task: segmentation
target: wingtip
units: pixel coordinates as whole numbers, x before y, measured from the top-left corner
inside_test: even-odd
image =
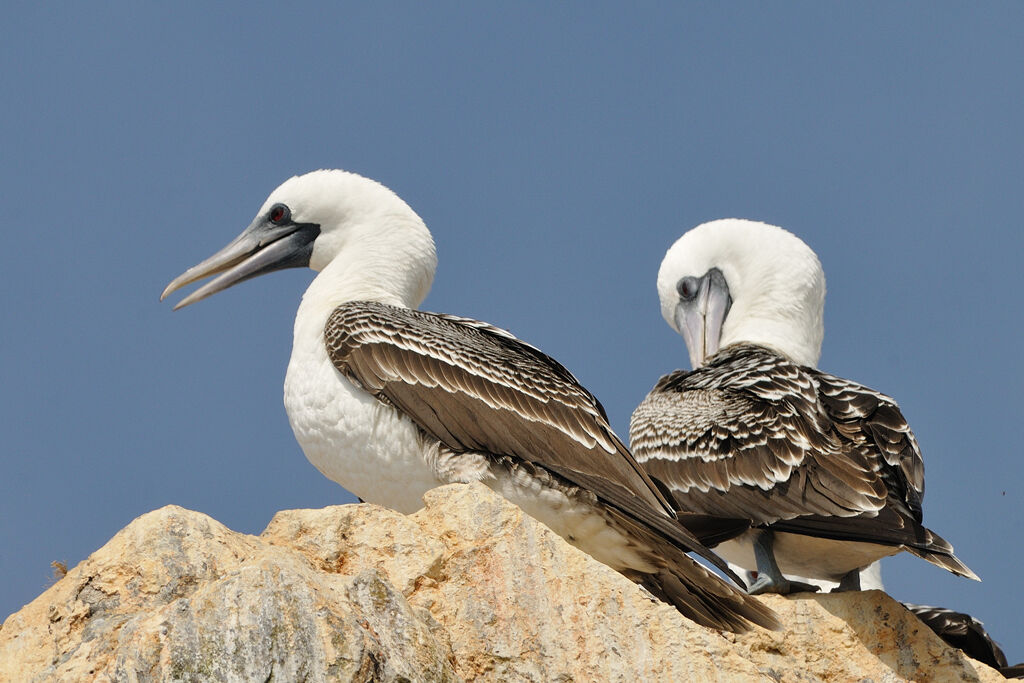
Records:
[[[777,613],[754,597],[747,595],[747,601],[745,605],[748,609],[745,615],[751,622],[765,629],[778,632],[784,630],[784,625],[779,618]]]
[[[983,580],[966,565],[954,556],[934,555],[922,556],[922,558],[959,576],[979,582]]]
[[[921,558],[958,576],[980,582],[983,580],[964,563],[951,553],[936,552],[910,546],[905,546],[908,551]]]
[[[683,571],[668,569],[656,574],[647,575],[640,583],[657,597],[672,605],[687,618],[702,626],[718,630],[740,634],[748,632],[757,626],[773,631],[783,630],[783,626],[775,612],[755,598],[729,584],[694,561],[688,569]]]

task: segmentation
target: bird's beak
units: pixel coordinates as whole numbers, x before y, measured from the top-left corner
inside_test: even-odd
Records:
[[[194,291],[174,306],[175,310],[196,302],[248,279],[276,270],[293,267],[308,266],[314,242],[320,231],[319,225],[308,223],[303,224],[291,222],[283,225],[276,225],[269,221],[265,215],[255,218],[252,224],[230,243],[211,257],[190,268],[171,282],[161,294],[161,300],[182,287],[198,280],[220,273],[217,277]]]
[[[697,296],[691,301],[681,301],[676,305],[675,316],[676,326],[684,338],[689,353],[692,369],[700,368],[704,360],[718,351],[724,323],[732,302],[727,283],[724,276],[718,268],[711,268],[701,280]]]

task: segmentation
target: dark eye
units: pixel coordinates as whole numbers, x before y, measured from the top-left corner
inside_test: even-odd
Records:
[[[699,280],[691,276],[680,279],[677,285],[677,290],[680,296],[684,300],[691,300],[695,298],[699,290]]]
[[[290,211],[286,205],[282,204],[276,204],[269,209],[268,216],[270,221],[275,224],[280,224],[288,220],[290,216]]]

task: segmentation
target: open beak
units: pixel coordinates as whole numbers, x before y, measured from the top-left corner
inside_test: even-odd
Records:
[[[697,295],[691,300],[680,300],[675,309],[675,319],[676,327],[682,335],[688,349],[692,370],[700,367],[706,359],[718,351],[722,334],[722,330],[732,302],[727,283],[724,276],[718,268],[712,268],[701,278]]]
[[[309,223],[303,224],[291,222],[281,225],[270,222],[266,216],[260,216],[229,244],[212,256],[190,268],[171,282],[161,294],[161,301],[173,292],[191,283],[213,275],[221,274],[192,292],[174,306],[176,310],[212,295],[245,280],[273,271],[293,267],[308,266],[314,242],[320,231],[319,225]]]

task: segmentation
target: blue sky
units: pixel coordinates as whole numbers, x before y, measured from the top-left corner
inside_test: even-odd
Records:
[[[204,512],[239,531],[258,534],[277,510],[349,502],[351,497],[308,465],[292,436],[280,400],[295,308],[312,272],[296,270],[259,278],[176,313],[157,296],[172,278],[218,249],[245,227],[268,193],[289,175],[323,167],[342,167],[381,180],[411,204],[436,235],[441,266],[424,308],[476,317],[505,327],[564,362],[604,403],[618,432],[626,435],[629,415],[660,375],[688,363],[683,342],[660,319],[654,280],[663,252],[682,232],[708,219],[736,216],[773,222],[798,234],[820,254],[829,285],[822,367],[897,398],[921,441],[927,469],[926,524],[947,538],[985,582],[973,584],[909,556],[885,561],[888,592],[902,600],[955,607],[981,618],[1014,661],[1024,659],[1017,593],[1022,557],[1021,312],[1024,193],[1024,5],[1017,3],[640,3],[526,3],[507,6],[409,2],[362,6],[232,3],[189,9],[118,3],[7,8],[0,56],[1,195],[7,235],[0,257],[4,352],[0,357],[0,417],[4,439],[0,473],[0,617],[16,610],[48,586],[52,559],[75,565],[136,516],[170,502]]]

